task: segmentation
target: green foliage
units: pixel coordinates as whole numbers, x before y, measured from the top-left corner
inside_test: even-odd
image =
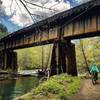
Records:
[[[91,66],[94,62],[98,64],[100,66],[99,62],[100,64],[100,37],[93,37],[95,38],[91,38],[83,39],[81,40],[83,44],[83,48],[87,61],[89,67],[91,67]],[[82,53],[82,52],[81,48],[82,50],[80,43],[78,39],[76,42],[75,40],[76,52],[76,56],[78,68],[78,69],[82,70],[80,69],[85,69],[87,67],[85,61],[84,57]]]
[[[62,91],[62,92],[59,93],[59,96],[60,100],[68,100],[68,97],[67,92]]]
[[[8,31],[6,27],[4,25],[0,24],[0,39],[7,35],[8,35]]]
[[[42,64],[42,47],[40,46],[36,47],[28,48],[26,49],[16,50],[18,55],[18,66],[20,70],[24,70],[33,69],[41,68]],[[49,48],[50,50],[50,45],[46,45],[43,47],[44,49],[43,53],[44,51],[44,67],[46,67],[47,60],[48,58],[48,53],[50,52]],[[50,60],[49,62],[47,67],[49,67],[50,63]],[[51,59],[51,56],[50,57]]]
[[[22,69],[27,69],[25,70],[30,69],[35,68],[33,69],[38,68],[41,66],[39,66],[40,60],[39,56],[40,58],[40,51],[38,47],[36,48],[31,48],[19,50],[17,50],[18,58],[18,65],[19,69],[24,70]]]
[[[60,74],[62,75],[57,75],[53,76],[47,81],[41,84],[35,89],[32,90],[29,95],[29,97],[31,93],[31,99],[29,99],[29,100],[33,100],[32,99],[35,98],[35,100],[37,100],[41,99],[41,97],[48,98],[48,100],[53,100],[51,99],[58,100],[69,100],[73,94],[74,94],[78,91],[80,87],[81,79],[77,77],[75,77],[69,76],[65,74]],[[23,96],[24,100],[26,100],[26,97]],[[27,97],[28,98],[28,94]],[[45,98],[44,100],[46,100]],[[37,98],[38,96],[38,99]]]
[[[36,94],[40,93],[49,92],[53,94],[57,94],[64,90],[64,86],[58,83],[57,80],[52,79],[50,80],[47,82],[46,82],[35,89],[33,92]]]
[[[68,86],[67,94],[70,99],[70,97],[71,95],[76,93],[79,89],[80,87],[79,88],[80,84],[80,79],[76,79],[78,80],[73,80],[75,81]]]

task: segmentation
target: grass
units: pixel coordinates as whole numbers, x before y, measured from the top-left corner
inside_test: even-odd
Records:
[[[41,84],[37,87],[34,89],[29,93],[21,97],[22,99],[23,100],[70,100],[71,96],[77,92],[80,88],[81,80],[81,78],[77,77],[75,77],[69,76],[65,74],[60,74],[62,75],[57,75],[53,76],[47,81]],[[19,100],[21,100],[20,98]]]

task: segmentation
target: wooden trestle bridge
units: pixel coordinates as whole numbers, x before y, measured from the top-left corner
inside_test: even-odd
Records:
[[[76,74],[77,76],[76,58],[75,55],[75,45],[72,43],[71,42],[72,39],[78,39],[88,37],[96,36],[100,36],[100,1],[98,0],[91,0],[91,1],[66,11],[60,13],[48,18],[38,22],[30,26],[17,31],[5,37],[0,40],[0,66],[2,69],[11,68],[11,69],[16,70],[17,68],[17,54],[14,50],[16,49],[25,48],[43,45],[48,44],[54,44],[52,52],[51,67],[51,75],[53,75],[57,73],[62,73],[62,72],[70,74],[75,76]]]

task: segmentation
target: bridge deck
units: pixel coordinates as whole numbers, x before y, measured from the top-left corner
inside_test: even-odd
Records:
[[[100,35],[99,30],[100,32],[100,11],[97,9],[100,9],[100,1],[98,0],[94,0],[96,1],[91,1],[76,7],[66,11],[60,13],[46,19],[38,22],[30,26],[17,31],[5,37],[0,40],[0,50],[9,49],[14,49],[23,48],[31,46],[44,44],[48,43],[52,43],[57,40],[60,40],[62,37],[68,39],[84,37],[89,36],[93,36]],[[86,34],[87,33],[89,34]]]

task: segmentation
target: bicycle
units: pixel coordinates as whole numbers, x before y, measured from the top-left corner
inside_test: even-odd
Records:
[[[95,85],[98,79],[98,73],[94,72],[92,72],[92,84]]]

